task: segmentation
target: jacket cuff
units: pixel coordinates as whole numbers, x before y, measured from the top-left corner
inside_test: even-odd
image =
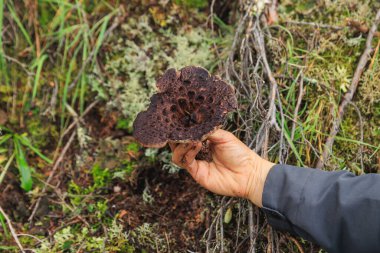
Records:
[[[264,186],[263,197],[263,210],[267,217],[269,224],[276,229],[286,231],[296,235],[297,233],[291,221],[296,220],[299,205],[302,201],[304,188],[314,169],[296,167],[287,165],[274,165],[271,169],[268,175]]]

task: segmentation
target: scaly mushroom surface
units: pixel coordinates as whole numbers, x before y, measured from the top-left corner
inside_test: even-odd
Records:
[[[169,142],[184,143],[194,141],[203,141],[214,131],[222,126],[228,113],[237,109],[237,101],[234,92],[234,88],[216,76],[210,75],[208,71],[201,67],[187,66],[178,71],[169,68],[157,82],[158,93],[153,95],[150,100],[150,104],[147,110],[139,113],[136,118],[133,125],[134,130],[133,134],[137,141],[146,147],[153,147],[157,148],[165,146]]]

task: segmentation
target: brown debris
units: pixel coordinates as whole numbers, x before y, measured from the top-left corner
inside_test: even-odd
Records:
[[[346,19],[346,25],[360,32],[361,33],[367,34],[369,31],[370,30],[368,26],[363,22],[355,20],[350,19]],[[375,31],[374,36],[380,38],[380,32]]]
[[[178,71],[171,69],[167,70],[162,77],[158,80],[156,85],[159,92],[151,97],[151,102],[147,110],[139,113],[134,122],[134,136],[143,146],[159,148],[165,146],[169,142],[184,143],[194,141],[203,141],[213,132],[223,124],[228,112],[237,109],[237,102],[234,92],[234,88],[223,81],[219,77],[210,75],[207,70],[200,67],[188,66]]]
[[[6,112],[4,112],[4,111],[0,109],[0,125],[4,125],[8,120],[8,118]]]

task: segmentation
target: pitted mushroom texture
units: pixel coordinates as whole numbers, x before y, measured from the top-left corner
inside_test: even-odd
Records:
[[[216,76],[211,76],[204,68],[190,66],[184,68],[179,71],[172,69],[167,70],[163,76],[158,80],[157,85],[159,92],[151,97],[151,102],[149,108],[145,111],[139,113],[134,123],[134,137],[143,145],[147,147],[160,147],[165,146],[167,142],[177,142],[202,141],[217,128],[222,125],[228,113],[237,108],[237,101],[235,96],[233,87],[229,85]]]

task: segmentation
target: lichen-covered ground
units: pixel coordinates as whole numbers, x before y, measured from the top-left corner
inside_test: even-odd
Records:
[[[0,252],[19,252],[21,246],[27,252],[242,252],[254,249],[258,252],[319,252],[319,247],[301,239],[274,231],[268,226],[262,213],[246,201],[215,196],[195,184],[188,174],[171,163],[169,149],[144,149],[131,136],[131,126],[136,114],[147,106],[150,95],[155,92],[155,79],[169,67],[179,68],[189,65],[199,65],[218,75],[236,87],[240,111],[231,116],[225,126],[262,155],[273,161],[312,167],[316,165],[344,94],[348,91],[359,59],[364,50],[369,28],[380,5],[378,1],[345,0],[341,1],[281,1],[274,9],[271,1],[133,0],[126,3],[115,1],[58,1],[50,0],[34,1],[0,0]],[[348,170],[358,174],[380,172],[380,35],[378,31],[372,43],[374,49],[362,75],[356,92],[345,113],[329,159],[323,167],[327,170]],[[268,77],[261,51],[257,46],[257,35],[262,33],[265,52],[270,69],[278,86],[275,100],[271,100],[272,82]],[[272,101],[275,108],[273,118],[270,114]]]

